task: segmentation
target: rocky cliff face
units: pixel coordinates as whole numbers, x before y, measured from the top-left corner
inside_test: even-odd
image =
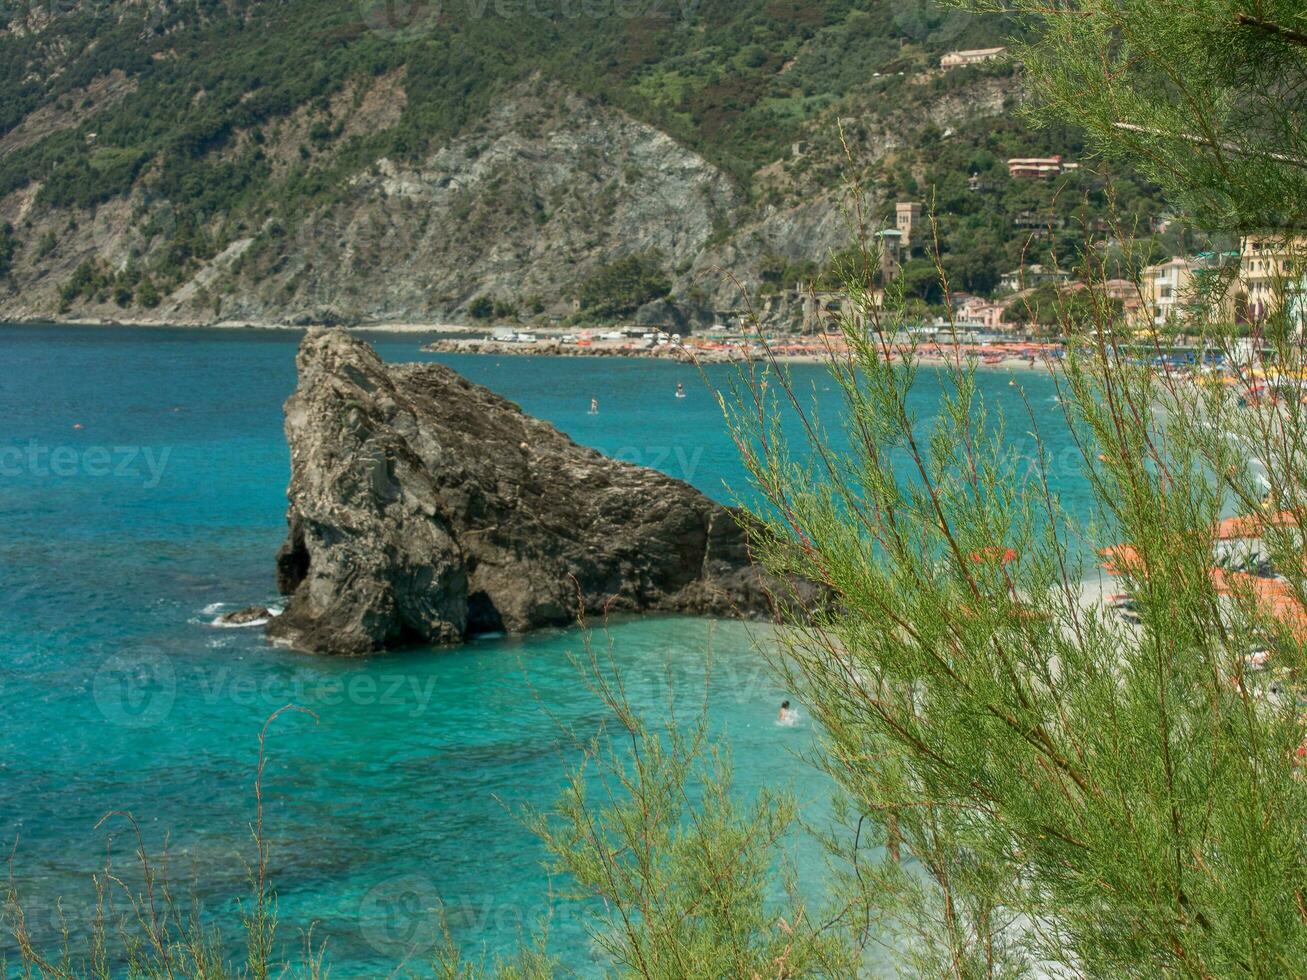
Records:
[[[728,226],[743,197],[725,174],[666,134],[621,112],[577,97],[558,85],[537,80],[519,86],[474,130],[439,147],[417,165],[382,158],[347,176],[334,201],[299,216],[295,226],[223,216],[214,231],[225,245],[150,309],[117,307],[111,292],[77,296],[67,314],[180,323],[231,321],[314,323],[351,322],[447,322],[465,319],[472,299],[485,294],[521,309],[569,315],[578,285],[601,264],[621,255],[656,250],[669,270],[688,267],[717,229]],[[0,218],[24,230],[14,264],[14,291],[0,287],[0,317],[34,318],[60,310],[60,293],[81,263],[91,262],[108,274],[151,263],[166,245],[171,219],[170,203],[137,195],[73,214],[32,208],[37,184],[0,200]],[[270,160],[274,179],[295,161],[313,123],[342,127],[343,133],[382,130],[394,124],[405,94],[403,76],[384,77],[341,96],[321,114],[298,113],[261,136],[261,152]],[[314,151],[328,165],[331,148]]]
[[[523,315],[567,316],[583,282],[602,264],[632,253],[657,251],[680,305],[710,324],[716,312],[743,308],[741,289],[757,289],[762,265],[778,258],[819,263],[850,241],[843,189],[847,171],[834,114],[813,123],[813,145],[802,155],[777,160],[756,174],[752,196],[719,169],[654,126],[537,77],[516,86],[475,127],[437,146],[419,162],[343,160],[347,146],[398,125],[411,81],[401,70],[350,85],[323,104],[307,105],[258,132],[239,132],[216,157],[234,157],[258,147],[275,187],[304,168],[323,168],[338,182],[328,200],[288,219],[253,213],[217,213],[203,230],[212,251],[190,261],[180,281],[160,275],[181,232],[172,202],[138,185],[130,194],[81,209],[44,207],[39,179],[0,198],[0,223],[13,225],[17,242],[8,276],[0,275],[0,320],[56,316],[175,323],[250,322],[260,323],[465,322],[478,295],[503,301]],[[847,126],[860,167],[896,154],[917,127],[1001,112],[1012,85],[1005,80],[987,80],[964,99],[952,94],[930,103],[930,113]],[[44,108],[0,140],[0,162],[31,139],[75,128],[131,91],[131,82],[114,76],[81,89],[66,111]],[[118,301],[112,278],[133,269],[153,272],[159,292],[155,305]],[[760,304],[772,326],[784,326],[798,315],[782,302]],[[105,284],[68,295],[69,284],[87,267]],[[326,130],[339,135],[321,145],[311,135]]]
[[[222,308],[225,316],[258,318],[288,306],[305,312],[326,311],[350,320],[427,320],[461,316],[475,296],[488,295],[523,308],[537,301],[552,313],[569,314],[576,283],[616,255],[657,250],[671,268],[690,262],[739,200],[731,183],[720,171],[661,132],[618,111],[589,103],[552,84],[537,83],[523,87],[488,116],[479,130],[442,146],[418,166],[405,166],[384,158],[352,177],[346,199],[306,218],[293,249],[262,249],[243,265],[244,286]]]
[[[761,616],[770,609],[765,579],[749,557],[745,533],[732,513],[684,483],[579,446],[557,430],[441,365],[385,365],[367,344],[341,330],[313,330],[305,337],[298,356],[299,387],[286,404],[286,430],[292,460],[287,539],[277,558],[279,586],[291,597],[285,612],[267,626],[272,640],[315,652],[355,655],[404,644],[450,644],[484,631],[517,632],[574,622],[579,613],[666,611],[696,614]]]

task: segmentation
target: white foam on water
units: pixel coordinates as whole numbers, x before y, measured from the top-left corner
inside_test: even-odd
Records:
[[[200,615],[207,618],[194,617],[188,620],[189,624],[220,628],[242,628],[266,625],[270,619],[280,615],[284,610],[284,604],[267,603],[265,606],[271,615],[267,617],[263,617],[243,623],[229,623],[217,621],[218,617],[225,612],[237,608],[236,604],[228,602],[215,602],[207,605],[200,611]]]
[[[227,629],[236,629],[253,627],[265,625],[269,622],[272,617],[262,617],[245,622],[238,623],[222,622],[215,620],[209,621],[206,625],[216,628]]]

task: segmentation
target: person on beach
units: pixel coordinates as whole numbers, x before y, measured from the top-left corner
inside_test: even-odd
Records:
[[[777,724],[789,727],[792,727],[797,722],[797,713],[790,708],[790,701],[784,700],[781,704]]]
[[[599,413],[598,398],[592,398],[590,403],[589,414],[592,415],[596,415]]]

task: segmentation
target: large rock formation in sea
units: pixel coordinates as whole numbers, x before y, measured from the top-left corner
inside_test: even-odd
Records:
[[[352,655],[412,643],[453,644],[483,631],[517,632],[575,622],[579,613],[664,611],[697,614],[759,616],[770,608],[764,575],[750,561],[747,537],[734,513],[683,482],[578,445],[547,423],[527,415],[513,404],[439,364],[386,365],[365,342],[339,329],[309,331],[298,353],[299,387],[286,404],[285,425],[292,461],[287,539],[277,557],[278,584],[291,600],[266,629],[273,640],[310,651]]]

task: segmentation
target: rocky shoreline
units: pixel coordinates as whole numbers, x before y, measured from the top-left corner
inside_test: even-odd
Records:
[[[702,346],[675,344],[670,343],[653,346],[639,346],[629,342],[595,341],[584,346],[551,338],[525,343],[478,339],[444,338],[422,346],[422,351],[430,353],[451,353],[520,356],[605,357],[639,357],[690,363],[730,363],[763,358],[764,352],[760,345],[719,349]]]

